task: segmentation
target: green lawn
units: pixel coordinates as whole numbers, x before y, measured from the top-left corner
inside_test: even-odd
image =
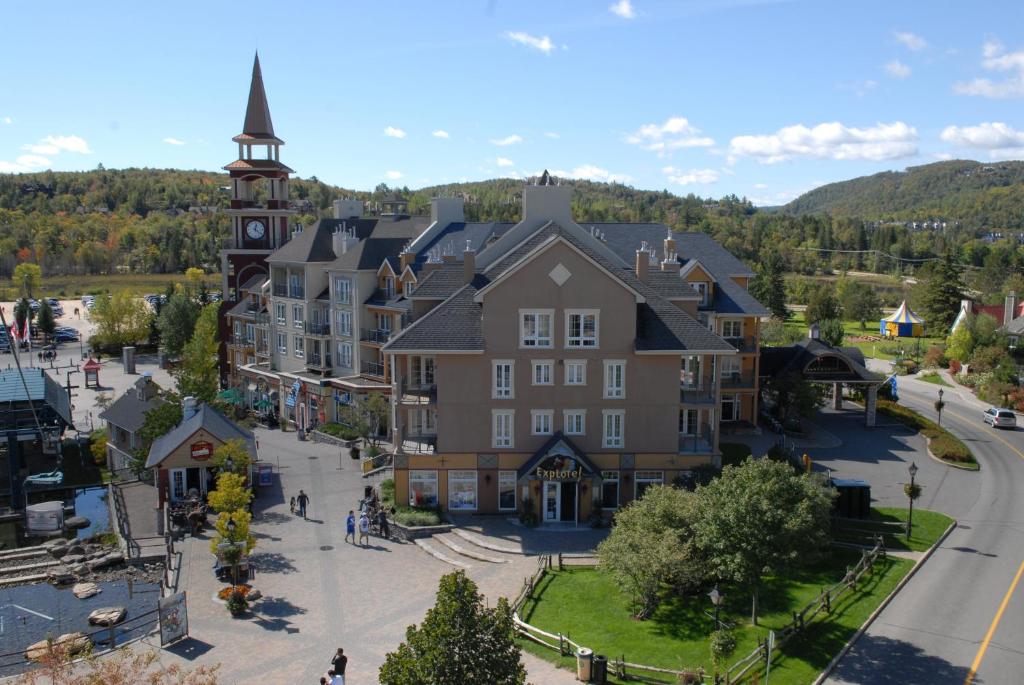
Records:
[[[752,454],[751,446],[741,443],[720,443],[719,447],[722,453],[722,466],[735,465],[741,464],[746,458]]]
[[[713,628],[713,619],[704,612],[712,606],[705,595],[666,598],[650,620],[638,621],[631,619],[627,600],[611,576],[593,568],[574,568],[547,574],[521,612],[524,620],[546,631],[567,633],[571,639],[611,658],[623,657],[629,662],[680,670],[701,667],[711,670],[707,639]],[[878,562],[875,573],[866,577],[858,589],[833,603],[833,614],[784,646],[773,659],[772,683],[802,685],[811,682],[913,565],[907,560],[889,557]],[[784,578],[769,578],[761,594],[761,626],[749,626],[750,597],[740,589],[723,587],[726,597],[721,619],[736,625],[738,646],[730,664],[754,650],[758,636],[764,638],[770,629],[779,629],[792,620],[792,613],[818,596],[822,588],[836,582],[860,557],[859,551],[834,549],[825,561]],[[526,650],[570,668],[574,666],[574,659],[562,657],[527,640],[520,640]]]
[[[918,344],[916,339],[900,339],[889,341],[882,338],[879,334],[879,320],[866,321],[866,329],[862,329],[859,321],[847,321],[843,322],[846,339],[843,346],[856,347],[862,351],[865,356],[888,360],[892,360],[898,357],[901,347],[905,356],[920,358],[930,347],[945,342],[943,337],[925,337],[920,339],[920,355],[917,354]],[[797,330],[806,337],[807,327],[803,312],[793,312],[791,318],[785,323],[785,327]],[[880,338],[876,341],[862,340],[855,340],[856,337],[869,337]]]
[[[917,376],[917,379],[926,382],[947,387],[952,387],[949,383],[945,381],[943,377],[937,373],[932,372]]]
[[[50,276],[43,278],[39,292],[36,296],[53,297],[60,299],[75,299],[85,294],[97,295],[127,289],[140,296],[146,294],[163,294],[168,283],[184,283],[186,279],[183,273],[177,274],[125,274]],[[1,281],[0,286],[0,301],[9,301],[20,295],[20,291],[9,281]],[[206,283],[210,289],[220,290],[221,278],[219,273],[207,274]]]
[[[907,540],[905,532],[893,531],[891,526],[879,526],[876,522],[899,523],[906,523],[908,512],[907,508],[872,508],[870,520],[854,522],[844,522],[842,528],[836,531],[836,540],[867,545],[873,544],[873,536],[881,532],[884,536],[884,542],[887,548],[899,550],[924,551],[931,547],[954,520],[941,513],[927,510],[915,509],[913,515],[913,525],[911,539]]]

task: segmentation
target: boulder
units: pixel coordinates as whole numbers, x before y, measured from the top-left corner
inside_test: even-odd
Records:
[[[92,522],[87,518],[82,516],[73,516],[66,518],[64,524],[67,529],[78,529],[87,528]]]
[[[50,555],[55,558],[59,559],[66,555],[68,548],[65,546],[55,546],[48,549]]]
[[[126,607],[105,607],[93,611],[89,614],[88,619],[89,624],[106,627],[118,624],[124,620],[127,612]]]
[[[85,599],[94,596],[102,591],[100,587],[95,583],[91,582],[84,582],[82,583],[78,583],[73,586],[72,591],[78,599]]]
[[[86,562],[86,566],[93,571],[108,567],[123,562],[124,558],[122,554],[115,552],[93,560]]]
[[[62,647],[67,653],[67,655],[72,656],[80,653],[88,649],[91,644],[90,640],[87,636],[80,632],[76,632],[61,635],[52,641],[52,645]],[[49,653],[51,641],[47,640],[42,640],[28,646],[25,651],[25,656],[28,660],[37,661],[43,658]]]
[[[88,573],[88,568],[85,563],[78,563],[67,566],[68,572],[77,576],[81,576]]]
[[[68,584],[74,582],[78,578],[71,572],[69,568],[65,566],[56,566],[47,569],[46,573],[48,581],[55,584]]]
[[[84,555],[78,554],[69,554],[62,558],[62,562],[66,565],[73,565],[83,563],[88,558]]]
[[[68,540],[64,538],[54,538],[43,543],[43,546],[49,549],[60,547],[65,547],[70,544]]]
[[[68,555],[86,555],[86,548],[81,544],[74,544],[69,547],[67,551]]]

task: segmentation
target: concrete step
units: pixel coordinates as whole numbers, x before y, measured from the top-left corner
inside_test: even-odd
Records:
[[[497,557],[479,552],[465,544],[458,544],[463,539],[449,534],[434,535],[430,540],[440,543],[454,552],[462,556],[489,563],[508,563],[507,559]]]
[[[430,555],[445,563],[464,569],[471,569],[470,565],[457,560],[449,556],[440,550],[425,539],[415,539],[414,543]]]
[[[470,532],[462,528],[454,527],[451,532],[466,541],[478,547],[492,551],[521,556],[529,556],[519,548],[517,548],[492,542],[485,537],[475,533]]]

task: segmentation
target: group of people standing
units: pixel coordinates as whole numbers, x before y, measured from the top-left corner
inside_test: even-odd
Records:
[[[326,675],[321,677],[319,681],[320,685],[344,685],[345,681],[345,674],[348,658],[344,653],[343,649],[339,647],[336,653],[331,660],[331,668],[327,671]]]

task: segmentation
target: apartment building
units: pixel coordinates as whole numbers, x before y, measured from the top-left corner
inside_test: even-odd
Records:
[[[420,281],[409,295],[412,323],[382,346],[390,367],[396,492],[400,501],[458,511],[513,514],[529,507],[543,523],[578,522],[625,505],[652,484],[672,482],[697,465],[716,461],[722,428],[754,423],[757,410],[757,319],[768,312],[745,291],[751,271],[704,234],[672,234],[663,225],[577,224],[571,217],[571,189],[553,185],[546,172],[538,184],[523,189],[523,218],[517,225],[434,223],[409,246],[406,258]]]

